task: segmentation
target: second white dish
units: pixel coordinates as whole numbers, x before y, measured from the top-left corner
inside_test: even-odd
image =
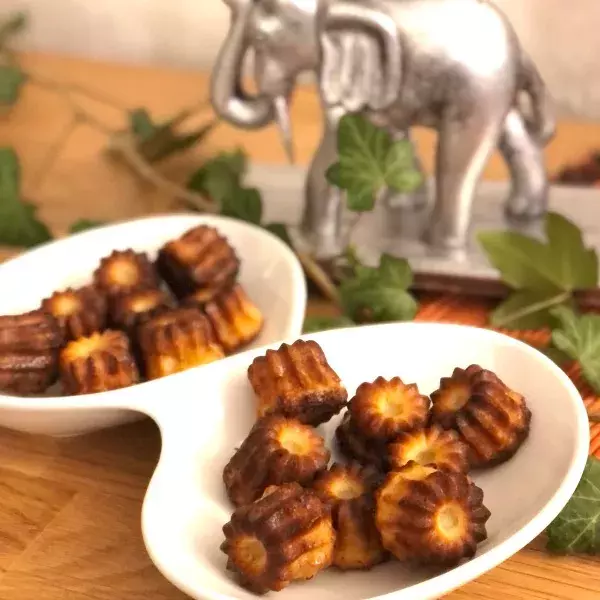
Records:
[[[199,224],[211,225],[227,238],[241,259],[239,281],[265,317],[265,324],[259,336],[249,347],[258,347],[301,333],[306,303],[306,286],[302,269],[294,253],[278,238],[264,229],[235,219],[203,215],[160,215],[102,227],[47,244],[0,265],[0,314],[17,314],[38,308],[40,301],[57,290],[89,283],[99,260],[113,251],[131,248],[136,251],[148,253],[152,259],[163,244]],[[0,394],[0,426],[30,433],[63,436],[77,435],[140,418],[140,413],[111,407],[114,392],[82,396],[22,397]],[[128,390],[133,396],[140,392],[139,385]]]

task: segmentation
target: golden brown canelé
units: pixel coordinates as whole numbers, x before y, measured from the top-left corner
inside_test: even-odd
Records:
[[[59,365],[61,382],[66,393],[74,395],[97,393],[127,387],[139,382],[139,373],[131,352],[129,338],[121,331],[106,330],[101,333],[94,333],[90,336],[69,342],[61,351]]]
[[[215,289],[209,288],[201,288],[197,289],[192,293],[181,300],[181,306],[190,306],[198,308],[204,311],[205,306],[210,302],[218,295],[229,289],[229,286]]]
[[[441,378],[439,389],[432,394],[432,421],[447,429],[455,429],[461,440],[468,446],[470,467],[475,468],[491,467],[506,461],[514,455],[528,436],[530,427],[531,413],[523,396],[510,389],[492,372],[477,365],[472,365],[465,369],[456,368],[451,377]]]
[[[154,267],[146,254],[142,252],[136,252],[131,249],[121,251],[115,250],[110,255],[101,259],[100,263],[94,274],[94,284],[107,295],[112,296],[129,293],[138,289],[159,287],[160,282]]]
[[[315,479],[312,486],[322,498],[336,508],[343,500],[350,500],[373,492],[380,481],[381,475],[374,467],[362,465],[355,460],[347,464],[335,463],[326,470],[319,473]]]
[[[145,288],[118,295],[112,298],[109,305],[109,314],[112,327],[124,330],[133,336],[136,329],[139,324],[150,317],[170,308],[170,303],[166,292],[158,288]]]
[[[335,415],[339,413],[346,404],[348,394],[339,377],[329,364],[320,346],[313,340],[298,340],[291,344],[283,344],[276,350],[267,350],[265,355],[255,358],[248,370],[248,377],[258,399],[258,417],[270,414],[279,414],[289,417],[296,418],[305,423],[316,426],[328,421]]]
[[[223,529],[225,540],[221,545],[221,551],[227,555],[227,569],[235,573],[241,585],[257,594],[264,594],[270,591],[280,591],[293,582],[310,579],[331,565],[335,540],[330,508],[311,490],[306,490],[296,483],[288,483],[268,490],[263,497],[253,503],[237,508]]]
[[[71,288],[55,292],[49,297],[44,299],[41,304],[41,309],[53,315],[63,330],[64,336],[67,341],[89,336],[93,333],[103,331],[107,326],[107,305],[105,296],[94,286],[89,285],[77,289]]]
[[[23,395],[43,393],[56,379],[58,374],[58,352],[64,341],[62,330],[56,319],[50,314],[40,310],[18,315],[0,316],[0,390],[14,394]]]
[[[349,411],[346,411],[339,426],[336,428],[335,435],[336,442],[340,452],[348,459],[356,461],[364,465],[371,465],[381,471],[387,470],[387,451],[386,442],[367,438],[360,433],[353,424]]]
[[[434,425],[426,429],[400,434],[393,442],[388,445],[388,463],[392,470],[398,470],[410,462],[415,462],[423,466],[429,466],[443,471],[462,472],[466,473],[469,469],[468,448],[459,438],[458,434],[452,430],[445,430],[439,426]]]
[[[376,506],[375,519],[384,547],[399,560],[417,564],[429,565],[454,566],[464,559],[473,558],[478,544],[487,538],[486,524],[491,512],[483,505],[483,492],[464,474],[438,470],[412,463],[397,471],[391,471],[375,493]]]
[[[194,367],[212,362],[225,356],[224,351],[218,343],[207,319],[197,308],[178,308],[161,312],[140,324],[137,330],[137,340],[143,362],[145,375],[149,379],[155,379]]]
[[[41,394],[56,381],[57,373],[57,363],[56,352],[37,352],[33,354],[0,354],[0,391],[21,395]]]
[[[215,228],[205,225],[199,225],[189,230],[179,238],[168,242],[159,250],[156,266],[160,275],[172,291],[179,299],[183,299],[200,290],[204,290],[210,300],[210,292],[217,294],[220,290],[231,285],[235,280],[240,266],[240,262],[234,250],[225,237],[221,236]]]
[[[14,353],[31,353],[59,348],[64,342],[63,334],[57,321],[52,315],[41,310],[35,310],[23,314],[0,316],[0,354],[9,352]]]
[[[204,311],[212,326],[218,340],[227,353],[235,352],[255,339],[259,334],[262,328],[264,319],[260,311],[247,295],[241,285],[237,284],[221,293],[204,307]]]
[[[388,442],[402,432],[411,431],[425,427],[428,422],[430,399],[420,393],[416,384],[405,384],[398,376],[389,380],[379,377],[372,382],[363,383],[358,387],[354,396],[350,401],[348,409],[353,423],[357,430],[365,437]]]
[[[323,501],[329,504],[332,508],[333,525],[336,532],[336,541],[332,565],[342,570],[368,569],[384,561],[387,557],[374,521],[374,507],[373,492],[380,479],[379,473],[371,467],[363,467],[356,462],[345,465],[336,463],[327,470],[318,475],[314,482],[313,487]]]
[[[277,485],[294,481],[302,485],[310,484],[318,473],[326,469],[331,455],[323,439],[313,428],[297,420],[275,415],[269,415],[257,421],[244,441],[224,468],[223,479],[228,496],[235,506],[247,505],[260,497],[268,486]]]

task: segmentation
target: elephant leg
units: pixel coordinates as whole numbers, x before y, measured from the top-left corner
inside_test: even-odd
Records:
[[[415,167],[423,176],[423,182],[419,188],[412,192],[408,193],[400,193],[391,191],[388,195],[386,199],[387,206],[392,210],[397,209],[417,211],[425,207],[428,202],[428,192],[425,172],[421,161],[414,144],[410,130],[392,129],[391,134],[394,141],[408,140],[413,148]]]
[[[317,258],[324,259],[340,255],[344,249],[342,221],[344,196],[342,191],[338,188],[329,184],[326,178],[326,173],[329,167],[337,161],[337,127],[340,119],[343,115],[343,111],[339,109],[330,109],[326,111],[323,137],[310,165],[305,185],[305,204],[301,227],[302,234],[309,244],[312,251]]]
[[[533,139],[527,129],[521,114],[517,109],[513,109],[506,118],[499,148],[510,171],[512,182],[512,190],[507,202],[505,210],[508,217],[520,221],[534,220],[545,214],[547,207],[549,185],[544,162],[543,147]]]
[[[486,106],[482,105],[482,110],[473,113],[465,120],[447,117],[440,127],[436,160],[436,197],[426,238],[431,246],[438,249],[451,250],[464,248],[468,241],[472,205],[477,185],[488,161],[497,145],[505,115],[505,113],[494,114],[485,111]]]

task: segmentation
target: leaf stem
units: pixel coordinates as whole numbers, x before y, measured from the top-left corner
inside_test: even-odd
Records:
[[[198,210],[209,213],[214,213],[218,212],[218,206],[208,198],[198,193],[183,187],[170,181],[165,178],[148,163],[145,160],[137,151],[125,135],[120,136],[114,136],[111,141],[110,152],[115,156],[119,158],[141,179],[151,184],[156,188],[166,193],[175,198],[195,206]]]
[[[505,316],[503,319],[494,323],[497,328],[502,328],[517,320],[562,304],[573,296],[571,291],[564,291],[544,300],[530,304],[530,305]]]
[[[338,306],[340,305],[340,299],[338,290],[334,283],[326,272],[309,253],[294,247],[294,250],[306,274],[309,278],[319,289],[325,298],[329,300]]]
[[[74,114],[64,127],[57,138],[55,139],[50,148],[46,153],[38,170],[33,179],[33,190],[37,190],[55,163],[63,149],[74,132],[81,123],[81,119],[78,114]]]

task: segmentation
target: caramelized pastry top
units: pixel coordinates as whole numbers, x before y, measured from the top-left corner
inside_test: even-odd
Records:
[[[382,537],[383,544],[398,560],[433,565],[453,566],[466,558],[470,558],[476,553],[477,545],[487,538],[486,525],[491,513],[483,504],[483,492],[469,480],[465,474],[438,470],[410,463],[398,472],[391,472],[376,493],[376,523]]]
[[[168,242],[160,249],[157,260],[157,268],[167,283],[180,299],[190,295],[200,288],[208,288],[215,291],[222,289],[234,281],[239,269],[240,262],[234,250],[225,237],[221,236],[215,228],[205,225],[199,225],[189,230],[179,238]]]
[[[217,360],[224,356],[223,350],[215,338],[214,333],[206,317],[197,308],[181,308],[162,311],[141,323],[136,331],[148,378],[154,379]]]
[[[478,365],[470,365],[467,369],[455,368],[451,377],[444,377],[440,379],[440,388],[431,394],[432,406],[432,415],[434,419],[445,427],[451,427],[457,412],[461,410],[471,397],[474,386],[486,383],[504,385],[501,381],[493,372],[484,369]]]
[[[303,489],[298,483],[288,483],[271,489],[255,502],[236,509],[230,520],[223,528],[225,539],[220,548],[228,556],[227,569],[236,573],[243,586],[258,594],[282,590],[294,581],[310,579],[331,564],[336,535],[332,525],[330,510],[313,491]]]
[[[424,427],[428,421],[429,399],[420,393],[416,384],[405,384],[398,376],[389,380],[379,376],[374,382],[361,384],[349,404],[349,410],[352,420],[356,427],[365,437],[383,440],[390,440],[402,432],[415,430]]]
[[[371,493],[379,483],[379,473],[372,467],[364,467],[355,461],[346,465],[335,463],[327,470],[319,474],[315,480],[313,487],[323,500],[335,507],[346,500],[352,500]]]
[[[240,284],[237,284],[218,295],[204,307],[205,313],[210,321],[217,338],[227,353],[231,353],[252,341],[261,331],[263,324],[263,316],[244,291]]]
[[[472,364],[467,370],[455,369],[451,377],[441,379],[439,389],[432,394],[432,420],[445,428],[456,430],[460,438],[468,447],[470,467],[475,468],[490,467],[510,459],[516,452],[529,434],[531,415],[523,396],[510,389],[492,372]]]
[[[49,297],[42,301],[41,308],[55,317],[62,329],[66,339],[75,339],[87,336],[95,332],[102,331],[106,326],[106,319],[107,307],[104,295],[94,286],[86,286],[77,289],[71,288],[55,292]]]
[[[153,266],[146,254],[127,249],[122,251],[115,250],[108,256],[101,259],[100,263],[94,274],[95,284],[107,294],[111,296],[130,292],[137,289],[158,287],[159,281]]]
[[[228,495],[233,503],[238,506],[254,501],[261,495],[268,486],[294,481],[303,484],[309,484],[319,472],[325,469],[329,461],[330,455],[322,437],[311,427],[304,424],[297,420],[274,415],[269,415],[256,422],[249,434],[224,469],[223,477]]]
[[[162,290],[157,288],[146,288],[137,290],[124,294],[117,295],[112,299],[110,308],[111,318],[115,326],[128,330],[134,328],[143,318],[155,314],[157,311],[169,308],[169,300],[166,293]]]
[[[90,336],[72,341],[61,350],[59,365],[60,369],[60,377],[66,392],[70,394],[89,394],[112,390],[129,386],[138,383],[139,377],[137,367],[131,354],[129,340],[123,332],[107,330],[101,333],[95,333]]]
[[[215,264],[222,257],[231,254],[230,247],[225,237],[221,236],[217,230],[213,227],[205,225],[198,225],[185,232],[180,238],[169,243],[168,246],[173,254],[182,262],[191,265],[197,264],[199,258],[204,254],[210,255]]]
[[[347,398],[347,392],[339,377],[329,364],[320,346],[314,340],[298,340],[291,344],[283,344],[276,350],[267,350],[265,355],[255,358],[248,370],[248,377],[259,400],[258,415],[277,414],[293,417],[315,426],[327,421],[345,406]]]
[[[129,352],[129,340],[125,335],[118,331],[108,330],[102,333],[97,332],[87,337],[75,340],[66,345],[61,354],[64,361],[69,361],[88,358],[97,353],[110,352],[110,353]]]
[[[442,470],[457,472],[467,472],[469,468],[468,453],[468,447],[460,441],[457,433],[451,430],[445,430],[435,425],[427,429],[400,434],[388,447],[388,461],[392,469],[398,469],[413,461],[424,466],[430,466]]]

